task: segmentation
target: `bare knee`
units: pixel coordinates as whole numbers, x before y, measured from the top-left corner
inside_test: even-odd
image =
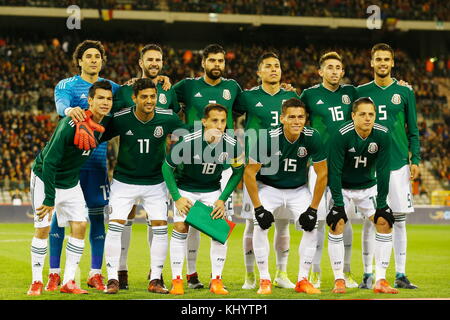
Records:
[[[137,207],[138,206],[134,205],[129,214],[127,218],[130,219],[134,219],[136,215]]]
[[[72,221],[70,222],[71,230],[71,237],[78,239],[84,239],[85,237],[87,222],[83,221]]]
[[[34,237],[39,239],[43,239],[43,240],[48,238],[50,229],[50,226],[46,226],[48,227],[39,228],[35,228],[35,230]]]
[[[174,225],[174,230],[180,233],[188,233],[189,229],[189,227],[186,223],[182,222],[175,222]]]
[[[391,228],[387,220],[382,217],[378,217],[377,221],[375,224],[375,225],[377,232],[382,233],[389,233],[391,232]]]
[[[165,226],[167,225],[167,221],[163,220],[152,220],[151,222],[151,226],[154,227],[161,226]]]

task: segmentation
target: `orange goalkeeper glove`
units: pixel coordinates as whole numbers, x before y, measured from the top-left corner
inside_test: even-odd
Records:
[[[88,110],[85,112],[86,116],[85,120],[76,124],[76,129],[74,139],[74,143],[79,149],[84,150],[89,150],[97,147],[98,142],[94,135],[94,131],[103,132],[105,131],[104,127],[97,123],[92,120],[92,111]]]

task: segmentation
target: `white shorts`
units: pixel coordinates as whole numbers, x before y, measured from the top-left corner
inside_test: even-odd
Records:
[[[249,219],[253,220],[254,218],[254,207],[250,197],[246,188],[245,183],[243,187],[242,207],[240,215],[242,219]],[[286,219],[282,217],[288,215],[289,217],[290,213],[285,207],[280,207],[273,212],[278,214],[274,215],[275,220],[278,216],[282,218],[278,218],[280,219]],[[288,212],[283,212],[286,211]]]
[[[76,221],[83,222],[87,221],[85,215],[85,210],[86,204],[81,187],[79,182],[75,187],[68,189],[63,189],[55,188],[55,211],[57,215],[58,225],[60,227],[65,227],[69,226],[69,221]],[[42,205],[45,198],[44,182],[31,171],[30,190],[34,216],[34,228],[42,228],[50,226],[51,221],[51,217],[45,217],[41,221],[36,214],[36,209]]]
[[[331,205],[331,192],[328,186],[327,186],[324,192],[320,201],[317,214],[318,218],[318,220],[325,220],[327,215],[331,208],[330,203]],[[312,196],[314,194],[314,190],[317,178],[317,174],[316,174],[313,166],[311,165],[309,169],[308,176],[308,188]]]
[[[391,171],[390,176],[389,191],[387,199],[387,202],[389,206],[394,213],[410,213],[414,212],[412,192],[411,191],[410,173],[410,169],[408,165],[406,165],[401,168],[397,170]]]
[[[109,220],[126,220],[133,206],[134,205],[140,203],[147,213],[147,217],[148,221],[157,220],[167,221],[167,204],[168,200],[167,195],[167,190],[165,182],[155,185],[135,185],[123,183],[114,179],[111,184],[110,198],[109,202],[110,206],[110,211]]]
[[[179,192],[181,196],[186,198],[190,200],[194,205],[195,201],[199,201],[206,205],[210,206],[214,206],[214,204],[219,198],[221,194],[221,191],[217,190],[218,191],[208,192],[192,192],[186,191],[179,189]],[[177,222],[184,222],[186,218],[186,216],[179,213],[175,205],[174,207],[174,223]]]
[[[222,172],[222,177],[220,181],[221,188],[222,192],[225,188],[233,172],[232,168],[230,167]],[[227,211],[227,216],[231,216],[234,215],[234,208],[233,199],[235,192],[233,191],[225,202],[225,207]]]
[[[376,185],[369,188],[356,190],[354,189],[342,189],[342,193],[344,201],[344,205],[347,216],[349,219],[359,217],[363,218],[368,218],[375,214],[376,210],[376,205],[377,185]],[[352,208],[352,203],[354,204],[354,208]],[[332,203],[333,206],[333,200]]]
[[[278,189],[264,184],[260,182],[258,182],[259,195],[261,202],[265,209],[273,213],[275,219],[293,219],[297,230],[302,230],[298,223],[298,219],[303,212],[310,206],[312,197],[306,185],[293,189]],[[284,210],[277,211],[278,208],[283,208]],[[254,220],[255,224],[257,224],[256,218]]]

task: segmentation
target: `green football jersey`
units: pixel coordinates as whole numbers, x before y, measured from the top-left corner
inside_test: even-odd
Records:
[[[374,102],[377,108],[377,123],[387,127],[392,137],[391,170],[396,170],[410,163],[409,151],[411,153],[411,164],[419,164],[420,160],[420,151],[419,132],[417,124],[416,103],[414,92],[411,87],[399,85],[395,79],[393,83],[386,87],[380,87],[373,81],[357,87],[358,97],[370,97]]]
[[[193,129],[190,134],[183,136],[172,149],[170,155],[166,155],[166,162],[173,168],[177,168],[177,185],[180,189],[191,192],[210,192],[220,190],[220,182],[223,170],[230,166],[238,168],[244,165],[240,159],[243,152],[237,140],[224,132],[223,138],[217,143],[213,144],[208,143],[204,138],[204,129],[195,131]]]
[[[156,106],[163,109],[172,109],[176,113],[180,112],[180,108],[175,91],[172,86],[167,92],[162,88],[162,84],[158,82],[157,87],[157,91],[158,97]],[[132,99],[133,91],[133,87],[130,85],[123,85],[114,93],[114,99],[113,108],[112,112],[116,112],[122,109],[134,106],[135,104]]]
[[[256,179],[267,185],[281,189],[290,189],[299,187],[307,183],[308,172],[307,165],[310,158],[314,162],[320,162],[326,160],[326,154],[318,131],[310,127],[304,127],[298,139],[294,142],[290,142],[285,136],[282,125],[270,130],[264,138],[260,137],[256,145],[251,148],[258,151],[249,155],[250,159],[262,164],[261,170],[257,174]]]
[[[349,121],[340,127],[338,131],[331,139],[328,160],[328,184],[330,188],[335,205],[340,206],[344,205],[342,193],[342,189],[367,189],[377,184],[378,195],[377,198],[377,207],[382,208],[386,206],[386,199],[389,189],[390,169],[389,164],[390,162],[389,155],[391,151],[391,136],[387,128],[377,123],[376,122],[368,138],[362,139],[356,131],[353,121]]]
[[[232,79],[221,78],[221,82],[214,86],[213,86],[205,82],[204,77],[199,77],[197,78],[187,78],[180,81],[174,85],[178,101],[185,104],[185,120],[188,125],[193,125],[195,121],[200,121],[204,114],[204,108],[211,103],[217,103],[222,105],[227,108],[228,112],[227,119],[227,129],[234,129],[232,111],[233,105],[237,96],[242,90],[238,83]]]
[[[329,140],[344,122],[351,120],[352,103],[356,98],[356,88],[351,85],[340,85],[334,92],[324,87],[322,83],[303,90],[300,98],[305,105],[309,114],[310,125],[318,131],[327,150]]]
[[[69,189],[76,186],[79,180],[80,169],[91,154],[93,150],[80,150],[74,143],[75,129],[76,125],[70,117],[66,117],[60,120],[50,140],[38,155],[32,165],[32,170],[44,183],[45,198],[43,204],[47,206],[54,206],[55,196],[55,188],[64,189]],[[109,117],[104,117],[101,123],[103,125],[107,124],[110,119]],[[98,138],[103,134],[94,131],[95,137]]]
[[[114,169],[113,178],[124,183],[138,185],[153,185],[163,182],[163,178],[161,169],[165,156],[165,143],[167,135],[179,128],[183,128],[186,126],[173,111],[167,109],[155,108],[154,117],[145,123],[138,119],[135,113],[136,106],[115,112],[101,140],[108,140],[116,136],[120,136],[120,141],[117,162]]]

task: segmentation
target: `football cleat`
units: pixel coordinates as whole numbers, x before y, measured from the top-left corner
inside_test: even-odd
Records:
[[[59,274],[55,273],[50,273],[48,277],[48,281],[45,288],[45,291],[54,291],[58,289],[58,287],[61,283],[61,279]]]
[[[289,279],[287,275],[287,272],[283,272],[279,270],[277,270],[273,284],[275,287],[292,289],[295,288],[295,284],[292,283]]]
[[[341,294],[346,293],[346,281],[343,279],[339,279],[335,280],[335,285],[332,291],[332,293],[336,293]]]
[[[104,291],[105,290],[105,286],[103,282],[103,277],[101,274],[97,273],[90,277],[87,282],[88,287],[93,288],[94,288],[100,291]]]
[[[118,280],[114,279],[110,279],[109,281],[108,279],[107,285],[104,291],[107,294],[116,294],[118,293],[120,288],[120,284]]]
[[[164,282],[163,276],[162,273],[160,279],[162,283],[162,286],[166,289],[167,289]],[[151,267],[147,276],[147,280],[150,280],[151,276]]]
[[[321,273],[319,272],[311,272],[309,277],[309,281],[315,288],[319,289],[321,285]]]
[[[77,286],[74,280],[70,280],[70,281],[63,285],[60,290],[61,293],[82,294],[88,294],[88,291],[82,289]]]
[[[27,295],[33,296],[37,296],[42,294],[43,288],[43,283],[40,281],[34,281],[30,286],[29,290],[27,291]]]
[[[391,287],[390,286],[388,282],[384,279],[381,279],[377,281],[373,289],[374,293],[379,293],[396,294],[399,292],[398,290]]]
[[[251,289],[255,289],[256,285],[255,273],[253,272],[247,272],[245,276],[245,281],[242,287],[242,289],[251,290]]]
[[[295,289],[296,292],[310,294],[321,294],[321,291],[313,286],[306,278],[301,279],[303,280],[297,282]]]
[[[193,289],[200,289],[204,288],[204,285],[199,281],[197,272],[194,273],[186,276],[188,285],[188,288]]]
[[[211,292],[215,294],[222,295],[226,295],[230,293],[224,288],[224,287],[222,279],[218,276],[217,275],[216,279],[212,279],[209,287]]]
[[[351,272],[344,272],[344,277],[346,288],[358,288],[358,283],[355,281]]]
[[[358,288],[363,289],[372,289],[374,282],[374,278],[373,273],[364,273],[362,282],[359,284]]]
[[[260,279],[260,286],[257,292],[257,294],[264,294],[262,295],[272,294],[272,285],[270,280],[266,279]]]
[[[407,277],[407,276],[403,274],[396,277],[394,285],[395,288],[410,289],[417,289],[418,287],[410,282]]]
[[[175,295],[183,295],[184,293],[183,281],[178,275],[177,278],[172,280],[172,287],[169,293]]]
[[[123,271],[118,271],[118,275],[119,287],[120,290],[127,290],[129,289],[128,284],[128,271],[126,270],[121,270]]]
[[[148,289],[149,292],[161,294],[168,294],[169,292],[163,285],[161,279],[154,279],[149,282]]]

